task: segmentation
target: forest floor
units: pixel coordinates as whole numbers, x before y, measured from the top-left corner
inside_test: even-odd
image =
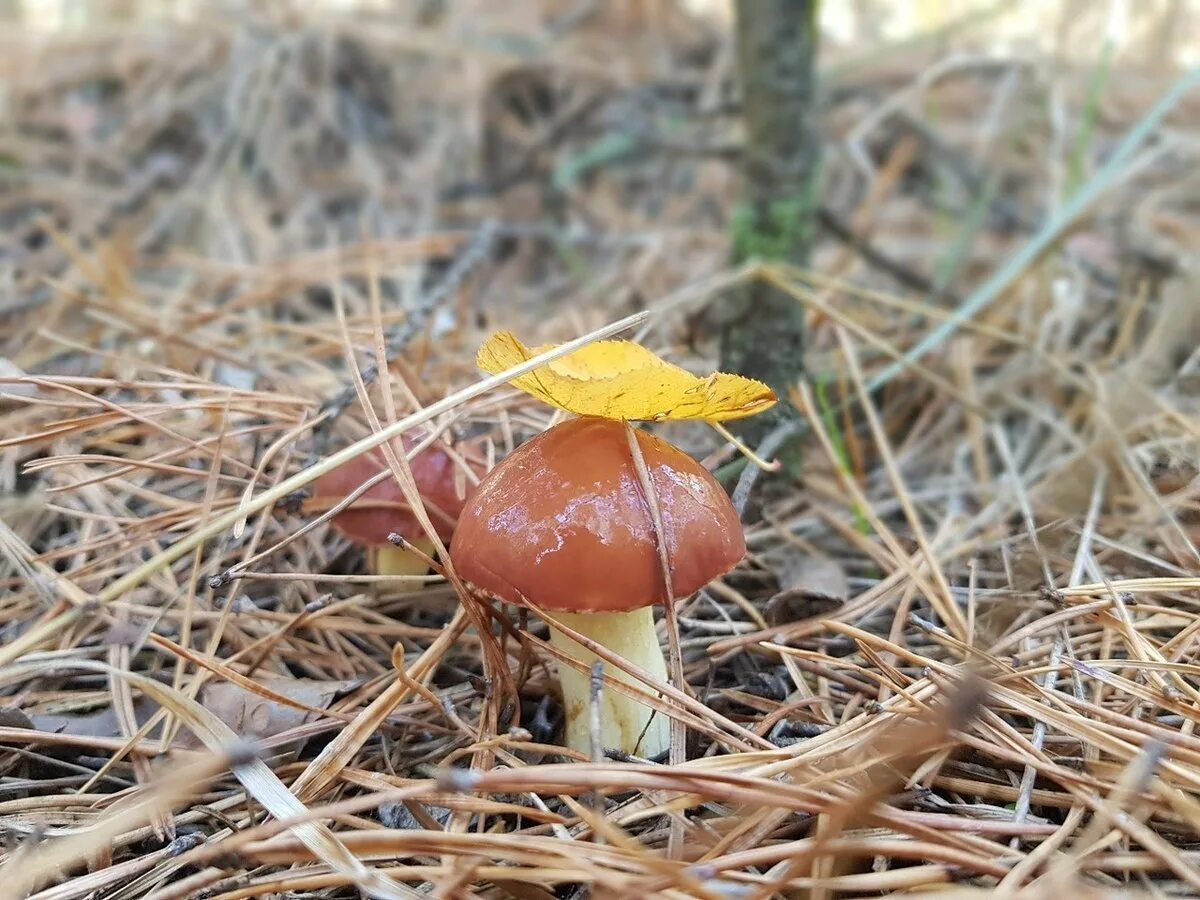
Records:
[[[905,40],[866,35],[823,56],[825,153],[820,242],[809,269],[729,264],[741,148],[729,26],[656,3],[572,4],[409,3],[402,12],[250,14],[176,22],[136,19],[50,33],[5,33],[0,79],[0,898],[52,900],[261,896],[740,897],[925,894],[1197,896],[1200,887],[1200,353],[1194,249],[1200,236],[1200,78],[1171,65],[1191,13],[1157,3],[1130,48],[1106,44],[1092,3],[1021,53],[986,42],[1013,14],[984,10]],[[320,459],[480,380],[473,354],[489,332],[509,328],[531,345],[579,338],[642,309],[651,316],[626,336],[699,373],[713,370],[723,299],[750,278],[769,278],[809,311],[808,381],[789,398],[806,417],[800,478],[759,478],[720,436],[697,422],[651,426],[710,466],[738,501],[750,550],[743,563],[677,608],[688,704],[665,703],[688,726],[687,762],[576,759],[557,745],[561,712],[552,671],[521,631],[544,636],[544,625],[498,605],[482,633],[443,579],[403,593],[367,576],[363,557],[303,502]],[[444,405],[431,424],[500,458],[552,421],[552,410],[505,388]],[[359,392],[352,371],[372,372],[378,344],[390,364]]]

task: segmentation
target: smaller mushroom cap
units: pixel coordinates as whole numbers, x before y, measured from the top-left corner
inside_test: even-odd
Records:
[[[388,545],[388,535],[394,532],[411,541],[423,537],[424,533],[395,479],[389,476],[371,487],[349,507],[333,517],[332,525],[352,541],[369,546]],[[457,465],[447,452],[435,443],[409,461],[411,472],[432,524],[443,541],[449,541],[466,500],[465,496],[459,496]],[[326,509],[343,500],[373,476],[388,468],[382,452],[375,450],[346,463],[317,479],[313,487],[312,503],[314,507]],[[406,453],[419,443],[422,438],[405,435],[402,442]],[[463,489],[468,492],[471,488],[469,481]]]
[[[644,607],[664,600],[663,579],[655,530],[622,423],[598,418],[581,418],[563,422],[524,444],[484,477],[462,511],[450,554],[459,576],[483,593],[516,604],[524,599],[551,611],[616,612]],[[658,499],[671,569],[671,599],[687,596],[735,566],[745,553],[744,536],[738,516],[724,490],[700,463],[669,444],[642,431],[635,432]]]

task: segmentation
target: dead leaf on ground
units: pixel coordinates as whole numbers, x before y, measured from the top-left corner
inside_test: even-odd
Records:
[[[839,608],[847,599],[849,592],[847,577],[841,565],[829,557],[810,554],[797,554],[784,558],[776,572],[782,589],[769,600],[765,611],[768,624],[775,626],[827,615]]]
[[[311,720],[314,715],[311,711],[293,707],[254,694],[228,682],[212,682],[200,691],[199,702],[240,735],[249,740],[261,740],[275,736]],[[84,737],[115,738],[121,735],[119,724],[111,706],[87,715],[35,714],[30,717],[31,726],[41,731]],[[314,680],[259,676],[256,680],[269,690],[311,709],[325,709],[340,694],[353,687],[356,682]],[[157,710],[157,706],[139,697],[133,705],[138,726],[145,723]],[[175,746],[188,749],[201,747],[200,742],[185,728],[176,739]],[[156,727],[148,737],[156,737],[161,731]]]
[[[299,726],[312,719],[313,713],[253,694],[234,684],[226,682],[217,682],[206,686],[201,695],[201,703],[242,737],[249,740],[260,740],[272,737]],[[255,679],[268,689],[310,709],[324,709],[340,694],[354,686],[355,682],[280,678],[260,678]],[[186,747],[200,747],[200,741],[189,734],[180,738],[179,743]]]
[[[0,379],[4,379],[0,384],[0,403],[6,402],[6,398],[10,400],[35,398],[40,394],[37,384],[10,380],[24,377],[28,374],[8,358],[0,357]]]
[[[29,717],[35,729],[48,733],[94,738],[116,738],[122,736],[116,713],[110,705],[94,712],[83,714],[51,713],[34,713]],[[147,721],[154,711],[155,707],[143,698],[137,698],[134,702],[134,711],[136,723],[140,726]]]

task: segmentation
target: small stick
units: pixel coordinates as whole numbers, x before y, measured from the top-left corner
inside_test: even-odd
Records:
[[[1038,773],[1032,765],[1026,765],[1020,784],[1020,792],[1014,807],[1013,822],[1018,825],[1023,824],[1029,812],[1034,784]],[[1050,654],[1049,669],[1042,678],[1042,687],[1047,691],[1052,691],[1056,688],[1057,672],[1062,651],[1062,644],[1056,641]],[[1035,721],[1031,743],[1034,749],[1040,752],[1043,747],[1047,728],[1045,720],[1039,719]],[[1009,845],[1012,850],[1020,849],[1020,835],[1014,835]]]
[[[604,752],[601,740],[601,722],[600,707],[603,688],[604,662],[598,659],[592,664],[590,677],[589,692],[589,722],[591,733],[591,756],[592,762],[602,762],[604,758]]]
[[[445,569],[437,560],[398,533],[393,532],[388,534],[387,539],[389,543],[396,547],[404,550],[419,558],[427,567],[443,577],[445,576]],[[399,578],[408,579],[413,576],[399,576]],[[427,576],[417,576],[423,579]],[[398,576],[390,576],[394,579]]]
[[[591,742],[590,753],[592,763],[598,764],[606,761],[601,738],[601,704],[604,681],[604,661],[597,659],[591,666],[589,689],[589,721]],[[605,810],[605,793],[603,787],[598,786],[592,793],[593,806],[598,818],[603,817]],[[604,839],[602,834],[596,834],[597,843],[603,843]]]
[[[766,472],[778,472],[782,464],[777,460],[767,461],[757,454],[720,423],[716,421],[709,421],[708,424],[720,435],[731,444],[756,467]]]
[[[742,472],[731,496],[731,501],[740,518],[744,514],[745,508],[755,483],[762,472],[766,470],[758,466],[748,466]],[[799,434],[800,430],[797,423],[789,420],[780,424],[765,437],[759,447],[758,454],[764,457],[774,454],[789,438]]]

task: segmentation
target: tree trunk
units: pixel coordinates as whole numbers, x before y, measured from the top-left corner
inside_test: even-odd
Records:
[[[816,54],[818,0],[737,0],[737,52],[745,131],[743,196],[733,222],[734,252],[738,262],[752,257],[806,264],[813,241],[818,200],[820,146],[817,119],[814,63]],[[803,373],[804,309],[795,299],[767,285],[754,284],[731,299],[724,316],[721,339],[722,368],[762,380],[774,388],[782,401],[772,412],[746,420],[740,435],[753,445],[782,422],[797,415],[786,395]],[[786,452],[780,457],[794,473],[796,461]]]

